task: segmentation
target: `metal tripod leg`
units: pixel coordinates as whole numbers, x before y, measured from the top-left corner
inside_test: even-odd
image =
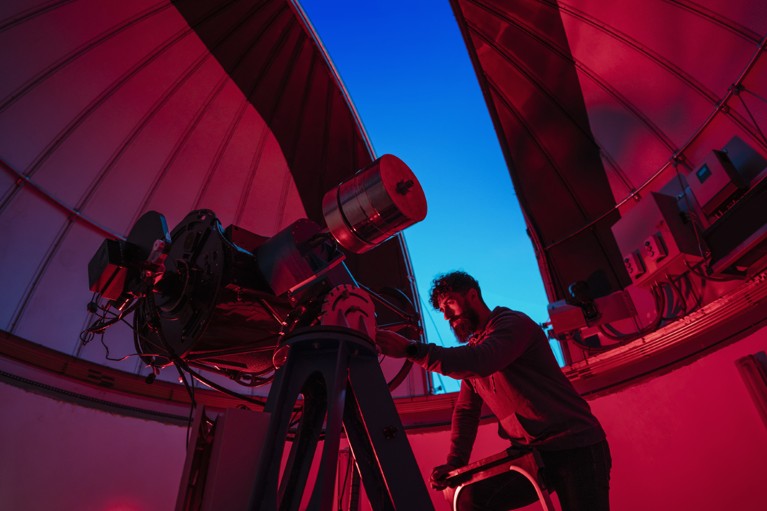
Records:
[[[349,369],[349,391],[344,423],[350,446],[359,466],[363,482],[372,507],[376,511],[416,511],[433,510],[433,506],[387,385],[380,368],[377,358],[374,354],[357,356]]]
[[[301,502],[309,469],[317,447],[324,411],[327,410],[325,437],[318,475],[307,507],[308,511],[331,511],[342,422],[346,429],[353,452],[360,465],[361,475],[369,496],[385,494],[385,498],[375,500],[374,510],[421,511],[433,508],[379,366],[376,354],[368,340],[350,328],[318,328],[293,335],[286,343],[290,348],[287,363],[277,372],[265,409],[271,416],[269,429],[260,459],[249,509],[261,511],[297,510]],[[302,422],[284,472],[278,498],[277,486],[285,439],[298,393],[304,393],[307,415]]]
[[[328,511],[332,506],[334,480],[342,422],[349,355],[345,343],[340,343],[334,338],[319,338],[315,335],[298,337],[286,342],[290,347],[290,354],[286,363],[276,374],[265,408],[271,415],[270,423],[255,479],[256,483],[250,502],[250,509],[263,511],[290,510],[298,509],[305,484],[321,430],[324,416],[327,410],[326,436],[317,481],[307,510]],[[308,416],[302,421],[285,470],[278,498],[277,485],[286,437],[299,393],[304,393]]]

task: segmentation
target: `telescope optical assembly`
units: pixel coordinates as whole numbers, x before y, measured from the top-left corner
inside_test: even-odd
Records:
[[[274,369],[272,357],[284,336],[299,328],[320,325],[324,297],[337,286],[358,285],[344,263],[345,256],[340,248],[357,253],[366,252],[426,216],[425,195],[412,171],[400,159],[386,154],[326,194],[322,204],[327,230],[308,219],[298,220],[272,237],[263,237],[233,225],[225,229],[212,210],[193,210],[168,234],[163,215],[151,211],[140,218],[125,241],[106,239],[89,264],[90,288],[108,302],[107,308],[118,310],[119,318],[133,311],[134,346],[144,362],[157,370],[179,360],[221,373],[244,385],[258,385],[268,382],[268,374]],[[109,324],[102,321],[83,332],[103,332]],[[420,320],[407,311],[400,316]]]

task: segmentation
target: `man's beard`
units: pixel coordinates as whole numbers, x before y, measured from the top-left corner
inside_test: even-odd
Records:
[[[477,312],[472,309],[468,309],[460,315],[455,317],[450,320],[450,325],[459,343],[467,343],[473,334],[475,333],[479,326],[479,318]]]

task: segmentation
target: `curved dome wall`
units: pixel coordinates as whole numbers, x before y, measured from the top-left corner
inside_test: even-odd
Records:
[[[0,67],[5,70],[0,89],[0,330],[73,356],[128,371],[143,372],[142,363],[104,361],[105,348],[96,341],[81,347],[78,335],[87,323],[87,264],[104,237],[123,238],[141,214],[152,209],[163,213],[172,229],[191,209],[213,209],[224,226],[232,224],[269,237],[303,216],[322,224],[321,201],[323,194],[373,160],[372,148],[341,83],[299,7],[285,0],[179,1],[142,0],[123,4],[85,1],[5,2],[0,10]],[[402,238],[397,236],[372,252],[346,260],[354,276],[373,289],[391,285],[415,297],[411,268]],[[109,358],[119,359],[133,352],[132,332],[119,323],[106,334]]]
[[[327,142],[339,138],[365,148],[364,135],[326,62],[289,22],[290,6],[282,2],[224,2],[207,13],[184,10],[201,2],[109,3],[86,1],[5,2],[0,5],[0,58],[4,67],[0,111],[0,328],[61,351],[103,363],[103,349],[94,343],[78,353],[78,333],[85,323],[86,263],[104,235],[123,236],[142,210],[154,208],[167,213],[171,226],[199,202],[220,212],[223,218],[268,235],[303,214],[314,217],[323,186],[336,184],[332,168],[344,175],[371,156],[364,150],[334,154]],[[510,132],[501,131],[506,146],[518,136],[564,152],[531,154],[507,147],[520,196],[547,180],[557,200],[546,199],[545,205],[564,204],[548,218],[537,218],[541,211],[526,211],[552,267],[551,297],[556,297],[581,266],[592,271],[614,263],[606,228],[589,232],[590,221],[615,221],[616,206],[647,182],[646,191],[668,181],[670,150],[661,140],[672,140],[679,148],[705,127],[688,149],[687,158],[725,143],[733,132],[764,151],[760,138],[714,106],[688,95],[663,76],[654,48],[672,62],[682,54],[685,70],[724,100],[729,82],[736,83],[751,54],[756,64],[743,80],[746,104],[758,122],[765,120],[764,107],[753,101],[764,82],[763,40],[742,37],[738,24],[764,35],[766,17],[761,2],[714,2],[707,7],[684,0],[642,2],[634,11],[623,2],[530,3],[539,13],[504,14],[507,3],[459,2],[473,42],[485,33],[476,58],[489,58],[512,29],[486,32],[481,25],[498,17],[533,28],[539,42],[551,33],[561,45],[565,33],[572,58],[556,52],[557,61],[577,63],[567,82],[577,77],[583,98],[569,96],[578,111],[565,117],[578,121],[568,132],[593,143],[576,161],[602,162],[590,172],[527,172],[519,157],[568,163],[574,144],[559,144],[559,130],[528,133],[535,116],[506,118]],[[589,400],[609,434],[614,459],[611,503],[617,510],[758,508],[762,503],[762,461],[767,454],[764,424],[733,362],[767,347],[764,313],[749,324],[736,324],[741,341],[713,352],[705,347],[685,366]],[[9,419],[2,422],[7,479],[0,497],[10,508],[167,509],[174,501],[183,460],[184,428],[73,406],[0,384]],[[217,34],[204,31],[205,19],[226,19],[229,28],[248,23],[250,8],[267,16],[261,31],[238,32],[238,48],[247,50],[257,39],[306,63],[294,71],[281,66],[281,58],[261,62],[262,78],[249,85],[227,73],[237,60],[215,53]],[[425,479],[442,458],[449,437],[441,419],[408,432]],[[636,87],[632,72],[641,72],[663,95],[625,94],[630,102],[619,101],[614,88],[588,86],[599,64],[600,83]],[[401,401],[417,419],[451,408],[455,395]],[[495,423],[482,425],[474,458],[505,448],[497,438]],[[272,91],[286,91],[273,110],[248,97],[248,91],[268,83]],[[704,52],[684,45],[694,25],[696,34],[715,34]],[[408,267],[398,240],[392,245],[400,277],[407,277]],[[72,394],[89,385],[110,400],[107,380],[72,385]],[[159,384],[144,387],[184,396],[183,387]],[[585,368],[600,361],[590,360],[569,376],[593,380]],[[738,97],[726,101],[745,120],[750,119]],[[180,424],[189,408],[178,404],[169,420]],[[533,86],[527,102],[516,105],[517,111],[536,110]],[[661,132],[651,131],[637,115],[645,110]],[[764,295],[745,294],[744,301],[765,308]],[[433,492],[434,509],[448,509],[440,494]],[[707,336],[728,341],[718,328],[708,328]],[[709,316],[704,309],[675,327]],[[721,50],[738,57],[724,68]],[[473,20],[471,13],[489,11],[491,18]],[[288,138],[281,126],[302,126]],[[332,163],[353,153],[359,162]],[[288,123],[291,114],[312,122]],[[507,50],[494,56],[511,63]],[[0,356],[0,370],[8,368],[8,360]],[[609,118],[623,129],[611,132]],[[616,270],[612,287],[623,282]],[[701,75],[710,55],[712,68]]]
[[[767,153],[767,60],[764,55],[767,14],[763,1],[751,0],[604,2],[587,0],[551,1],[451,0],[474,64],[535,246],[550,301],[566,298],[568,285],[577,280],[588,280],[598,297],[631,284],[610,227],[652,191],[658,191],[677,178],[694,172],[713,149],[722,149],[734,135],[763,154]]]

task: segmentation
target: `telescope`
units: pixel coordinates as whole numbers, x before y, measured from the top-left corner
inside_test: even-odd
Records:
[[[137,354],[155,373],[177,360],[223,374],[246,387],[268,383],[275,366],[273,356],[283,338],[297,329],[321,324],[323,302],[330,291],[341,285],[360,286],[344,263],[345,251],[358,254],[369,251],[407,227],[425,218],[427,208],[424,193],[413,172],[396,156],[384,155],[323,196],[322,206],[326,227],[302,218],[269,238],[234,225],[224,228],[213,210],[192,210],[170,233],[164,215],[151,211],[143,215],[131,229],[126,240],[105,239],[88,265],[90,289],[121,317],[133,312],[134,341]],[[393,319],[390,323],[416,337],[420,318],[404,293],[394,290],[366,291],[382,306],[380,313]],[[116,320],[96,322],[83,334],[101,332]]]
[[[345,251],[363,254],[425,217],[427,208],[423,190],[410,169],[400,159],[386,154],[323,196],[322,207],[326,227],[302,218],[269,238],[233,225],[224,228],[212,210],[193,210],[169,233],[164,215],[149,211],[136,222],[126,240],[105,240],[89,264],[90,289],[109,304],[91,308],[118,311],[108,321],[105,314],[84,332],[84,341],[132,312],[135,348],[141,359],[157,373],[170,363],[220,390],[227,391],[192,371],[192,365],[223,374],[246,387],[272,383],[264,408],[242,419],[226,410],[223,422],[251,419],[248,438],[235,441],[254,444],[253,456],[240,467],[212,455],[217,441],[211,436],[217,427],[201,427],[203,410],[195,420],[195,437],[189,446],[176,511],[226,509],[237,511],[273,511],[297,508],[308,488],[306,481],[322,436],[322,455],[307,510],[331,511],[340,436],[344,433],[354,454],[355,464],[374,510],[424,511],[433,508],[389,391],[404,379],[412,364],[408,360],[389,383],[384,379],[373,340],[383,314],[377,314],[374,301],[397,320],[392,325],[410,337],[419,336],[419,317],[414,306],[400,306],[404,300],[374,292],[355,280],[344,263]],[[287,442],[292,443],[287,463],[283,468],[283,454]],[[220,470],[208,469],[215,457]],[[237,471],[222,478],[213,476],[227,471]]]

